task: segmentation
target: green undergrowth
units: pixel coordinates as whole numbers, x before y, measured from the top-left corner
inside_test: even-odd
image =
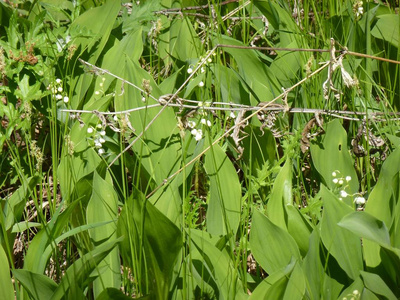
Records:
[[[73,1],[57,0],[33,1],[0,1],[0,71],[1,75],[0,130],[0,299],[398,299],[400,295],[400,172],[400,133],[398,125],[399,96],[400,22],[398,1],[224,1]]]

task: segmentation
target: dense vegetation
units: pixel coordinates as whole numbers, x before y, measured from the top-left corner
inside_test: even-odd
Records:
[[[400,297],[400,138],[399,122],[400,94],[399,66],[400,30],[398,1],[340,1],[230,0],[222,2],[158,0],[141,1],[63,0],[0,1],[0,71],[1,75],[0,178],[0,299],[128,299],[132,298],[167,299],[396,299]]]

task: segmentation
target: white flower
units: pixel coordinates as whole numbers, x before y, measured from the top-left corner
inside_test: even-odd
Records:
[[[354,290],[353,292],[353,296],[354,294],[355,296],[359,294],[359,291],[358,290]]]
[[[202,72],[200,73],[204,73],[205,71],[204,67],[201,67],[200,71]]]
[[[103,138],[99,138],[99,142],[102,144],[105,143],[105,139]]]
[[[114,115],[113,119],[115,120],[113,121],[118,121],[118,119],[117,115]]]
[[[187,71],[189,75],[190,74],[193,73],[193,69],[189,67]]]
[[[188,121],[188,127],[193,128],[196,126],[196,122],[192,121]]]
[[[69,97],[67,96],[66,95],[63,99],[64,103],[68,103],[69,101]]]
[[[99,83],[99,86],[102,87],[103,87],[103,82]]]
[[[100,135],[103,136],[105,136],[106,133],[103,129],[101,132],[100,130]]]
[[[207,60],[208,63],[211,63],[212,61],[211,57],[210,59],[209,57]]]
[[[144,97],[143,96],[141,100],[143,101],[141,102],[146,102],[146,98]]]
[[[62,87],[58,87],[57,89],[60,93],[61,91],[62,93],[63,89]]]
[[[207,125],[209,127],[212,125],[210,120],[207,120],[203,118],[202,120],[201,118],[201,122],[203,125]]]
[[[351,181],[351,176],[346,176],[345,181],[346,179],[346,183],[347,182]]]
[[[91,134],[92,132],[93,134],[93,129],[94,128],[90,127],[87,129],[87,133]]]
[[[335,177],[337,176],[336,172],[334,172],[336,171],[332,172],[332,176]]]
[[[61,79],[57,78],[56,81],[57,84],[60,84],[62,82]]]
[[[354,200],[354,202],[358,205],[364,205],[366,201],[364,197],[358,196],[360,197],[356,197]]]
[[[105,150],[103,148],[99,148],[101,149],[98,149],[98,153],[101,155],[105,153]]]
[[[57,94],[56,97],[57,100],[61,100],[63,98],[61,94]]]
[[[348,196],[347,192],[343,190],[341,191],[340,192],[340,196],[344,198]]]
[[[99,91],[95,91],[95,95],[99,95],[101,93]]]
[[[338,183],[338,179],[336,178],[335,178],[331,181],[333,181],[333,183],[337,184]]]
[[[102,146],[102,144],[98,142],[96,143],[95,144],[96,149],[97,148],[101,148]]]
[[[363,15],[363,7],[359,7],[357,11],[356,16],[358,17],[362,15]]]
[[[102,125],[101,124],[97,124],[96,127],[97,129],[101,129],[102,127]]]
[[[202,138],[203,134],[201,129],[193,129],[191,132],[191,133],[195,138],[196,141],[198,141]]]
[[[231,110],[229,117],[233,119],[237,118],[236,117],[235,113],[232,111]]]
[[[338,183],[340,184],[338,185],[342,185],[343,184],[343,180],[341,178]]]
[[[105,77],[102,77],[102,78],[103,83],[106,79]]]
[[[204,86],[204,82],[203,81],[199,81],[201,82],[197,85],[200,87],[203,87]]]

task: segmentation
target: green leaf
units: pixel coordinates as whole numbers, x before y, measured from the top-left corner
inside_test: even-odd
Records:
[[[118,239],[109,241],[102,244],[98,247],[84,255],[79,259],[72,264],[67,270],[56,290],[54,292],[50,299],[55,299],[53,300],[61,299],[65,296],[66,292],[70,289],[74,289],[76,286],[82,288],[87,286],[94,278],[88,277],[92,272],[99,264],[114,248],[123,238]]]
[[[28,198],[32,192],[34,187],[40,182],[41,178],[40,176],[34,176],[24,180],[22,184],[18,189],[8,200],[4,208],[3,212],[5,216],[5,229],[8,230],[17,222],[20,220]]]
[[[267,273],[271,274],[276,271],[287,266],[293,258],[300,260],[301,258],[298,246],[292,237],[286,231],[275,225],[265,216],[257,210],[253,214],[253,219],[250,234],[250,247],[256,260]]]
[[[363,270],[363,265],[361,249],[361,242],[358,236],[337,225],[343,217],[352,213],[352,209],[342,201],[339,200],[322,184],[320,192],[323,201],[324,207],[321,223],[321,238],[326,248],[332,256],[336,259],[340,266],[347,274],[350,278],[355,279],[359,274],[359,270]]]
[[[29,293],[33,298],[38,300],[45,299],[50,299],[54,292],[57,288],[57,284],[47,276],[40,274],[34,273],[30,271],[21,269],[14,269],[13,273],[15,277],[23,286]]]
[[[295,260],[292,260],[290,264],[279,270],[273,273],[268,275],[268,277],[258,284],[255,290],[254,290],[248,300],[256,299],[254,300],[261,299],[268,299],[267,296],[273,296],[270,294],[279,294],[280,297],[276,297],[273,299],[280,299],[283,297],[286,286],[288,282],[289,277],[294,268],[297,263]],[[268,290],[273,287],[273,292]]]
[[[383,164],[380,172],[378,181],[372,191],[365,206],[365,211],[374,217],[384,222],[387,228],[390,228],[395,217],[396,207],[396,202],[399,200],[394,201],[392,200],[395,193],[395,185],[394,181],[395,177],[400,171],[400,148],[396,148],[388,157]],[[381,260],[379,253],[379,246],[375,243],[368,241],[364,241],[364,253],[367,266],[376,266],[380,264]]]
[[[390,289],[385,283],[379,275],[363,271],[360,272],[362,278],[364,282],[365,287],[372,291],[374,293],[378,295],[383,296],[386,298],[384,299],[392,300],[399,299],[393,293]]]
[[[28,250],[25,256],[24,265],[24,269],[36,273],[42,274],[44,271],[51,254],[51,251],[46,251],[46,248],[49,247],[53,250],[55,245],[51,243],[57,239],[68,223],[70,219],[71,215],[74,211],[76,206],[79,202],[75,201],[68,206],[61,214],[62,205],[60,205],[56,211],[52,216],[52,218],[46,227],[42,228],[35,236],[31,242],[29,246]],[[40,257],[38,257],[37,253],[41,253]]]
[[[20,222],[13,225],[11,233],[19,233],[24,231],[30,228],[41,228],[42,226],[42,224],[41,223],[33,222],[28,222],[24,221],[26,222]]]
[[[348,149],[347,142],[347,134],[346,132],[340,123],[339,119],[336,119],[327,124],[326,129],[326,133],[323,138],[322,143],[312,143],[310,147],[312,160],[317,170],[324,180],[324,184],[332,190],[336,188],[336,184],[332,180],[336,177],[333,177],[332,172],[336,172],[338,177],[342,177],[343,179],[347,176],[351,176],[351,181],[347,183],[348,187],[347,189],[344,188],[348,194],[357,193],[359,184],[357,175],[353,166],[353,161]],[[353,205],[351,197],[348,196],[342,199],[350,206]]]
[[[378,16],[378,20],[375,25],[371,31],[371,33],[374,37],[385,40],[394,46],[399,48],[399,18],[398,14],[388,14],[386,15],[382,15]]]
[[[118,222],[118,233],[126,237],[121,246],[121,253],[131,265],[147,265],[147,273],[133,274],[138,278],[144,279],[148,275],[150,282],[150,292],[158,299],[167,299],[170,285],[173,277],[173,268],[176,260],[182,248],[182,235],[180,229],[174,225],[171,221],[149,202],[145,199],[144,195],[137,191],[134,197],[129,198],[126,202]],[[139,254],[143,250],[145,256],[146,264],[139,260]]]
[[[232,163],[219,145],[214,145],[205,155],[204,167],[210,180],[210,197],[208,202],[207,217],[207,231],[214,235],[236,234],[240,219],[241,203],[241,186],[235,169]],[[208,141],[207,136],[205,137],[206,141]],[[206,142],[206,148],[209,143]]]
[[[290,159],[288,159],[283,166],[277,176],[275,180],[268,204],[268,208],[267,213],[269,220],[282,229],[287,230],[286,221],[286,216],[285,205],[292,205],[292,170],[291,165],[292,163]]]
[[[190,238],[203,257],[203,262],[207,267],[215,280],[220,295],[220,299],[245,299],[246,295],[243,291],[243,287],[240,280],[239,275],[233,264],[232,260],[229,256],[226,251],[222,251],[212,244],[209,240],[209,234],[203,231],[195,230],[190,230]]]
[[[114,288],[106,288],[97,298],[97,300],[131,300],[132,298],[125,295],[121,290]],[[138,299],[148,299],[145,297],[141,297],[139,298],[135,298]]]
[[[237,64],[239,73],[239,78],[242,82],[244,88],[248,88],[250,93],[254,93],[255,97],[259,100],[251,103],[257,106],[258,102],[271,100],[281,93],[281,86],[278,82],[275,76],[259,58],[256,51],[250,50],[243,51],[242,49],[224,48],[224,50],[234,58]],[[222,36],[217,39],[213,42],[215,43],[232,45],[245,46],[240,42],[226,36]]]
[[[35,100],[39,99],[42,95],[41,89],[41,83],[40,81],[36,81],[33,85],[29,85],[29,76],[25,74],[22,79],[19,83],[18,87],[20,88],[16,90],[15,91],[15,95],[20,98],[24,101],[28,101]]]
[[[116,221],[118,213],[118,197],[115,192],[109,172],[107,171],[105,180],[101,178],[99,174],[95,171],[93,179],[93,191],[86,210],[87,221],[89,224],[104,221]],[[120,265],[120,261],[117,249],[113,249],[107,257],[103,259],[97,267],[101,272],[98,277],[93,283],[94,294],[96,297],[102,292],[104,288],[111,287],[117,288],[121,285]],[[113,223],[108,223],[101,227],[96,227],[89,230],[89,234],[95,245],[98,245],[104,241],[114,240],[116,237],[116,223],[112,222]]]
[[[366,212],[352,212],[344,217],[337,225],[347,229],[357,235],[357,236],[365,238],[375,242],[383,246],[390,247],[390,239],[389,232],[384,222],[380,221]]]
[[[15,299],[14,296],[14,289],[11,278],[8,259],[4,250],[2,246],[0,244],[0,295],[0,299],[9,300],[11,300]]]

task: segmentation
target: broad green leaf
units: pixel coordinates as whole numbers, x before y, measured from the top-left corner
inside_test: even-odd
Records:
[[[222,100],[227,103],[245,104],[248,105],[250,104],[249,99],[249,93],[245,92],[235,72],[231,69],[223,65],[219,64],[216,64],[210,68],[214,74],[214,81],[216,86],[218,86],[221,93]]]
[[[360,272],[362,278],[364,282],[365,287],[367,288],[377,295],[383,296],[386,298],[384,299],[392,300],[399,299],[393,293],[390,289],[385,283],[379,275],[363,271]]]
[[[285,267],[289,264],[292,258],[300,260],[301,256],[300,255],[299,249],[294,239],[283,229],[273,224],[268,218],[258,211],[254,211],[253,218],[250,234],[250,246],[252,253],[257,261],[267,273],[271,274],[276,271]]]
[[[258,99],[258,101],[252,101],[252,104],[256,105],[262,101],[270,101],[281,93],[281,86],[276,79],[274,75],[259,58],[256,51],[230,48],[224,48],[223,50],[233,56],[237,64],[240,78],[239,78],[243,83],[243,87],[248,86],[249,92],[253,92]],[[240,42],[226,36],[221,36],[213,42],[215,43],[232,45],[245,46]]]
[[[174,18],[170,25],[169,30],[167,30],[159,36],[159,54],[162,59],[166,60],[168,64],[170,60],[170,56],[178,59],[182,61],[186,61],[193,58],[198,58],[202,53],[199,52],[202,47],[201,42],[198,36],[194,30],[191,22],[186,19]]]
[[[371,193],[365,207],[365,211],[379,220],[383,221],[389,230],[392,224],[394,216],[393,214],[396,210],[396,203],[392,199],[396,189],[393,186],[395,175],[400,172],[400,149],[398,146],[388,157],[383,164],[380,172],[378,181]],[[380,250],[378,245],[369,241],[365,241],[363,246],[364,250],[364,254],[367,266],[374,267],[378,266],[382,262],[379,254]]]
[[[101,6],[88,10],[75,19],[70,26],[70,31],[75,33],[77,37],[74,41],[75,46],[82,51],[87,51],[90,56],[89,62],[95,64],[100,56],[108,40],[121,7],[119,1],[106,1],[106,3]],[[74,96],[70,98],[70,103],[73,108],[77,108],[82,102],[89,87],[93,77],[86,75],[78,77],[71,86],[75,91]]]
[[[309,247],[309,240],[311,233],[314,230],[302,213],[293,205],[286,205],[285,207],[287,218],[287,230],[292,237],[293,237],[296,242],[303,257],[307,254]]]
[[[272,293],[279,293],[280,297],[275,299],[280,299],[282,298],[291,273],[297,263],[295,260],[292,260],[290,264],[279,270],[273,273],[268,275],[268,277],[259,283],[256,288],[252,293],[249,298],[249,300],[256,299],[254,300],[261,299],[268,299],[266,295],[271,296]],[[269,290],[274,286],[274,290],[268,294]]]
[[[117,196],[112,183],[111,177],[107,171],[105,180],[95,171],[93,179],[93,191],[86,210],[87,221],[89,224],[96,223],[103,221],[116,221],[118,213],[118,196]],[[97,267],[97,270],[102,270],[98,277],[93,283],[94,293],[96,297],[102,292],[104,288],[111,287],[117,288],[121,285],[120,266],[120,261],[117,249],[113,249],[107,257],[102,260]],[[105,241],[115,240],[116,236],[116,223],[112,222],[100,227],[89,229],[89,234],[93,241],[94,245],[98,245]]]
[[[41,86],[41,82],[37,81],[32,85],[29,84],[29,76],[25,74],[21,81],[19,83],[19,89],[15,91],[16,96],[20,98],[24,101],[28,101],[35,100],[39,99],[42,95],[43,94],[41,90],[40,91]]]
[[[390,228],[393,219],[393,213],[395,210],[395,203],[391,199],[395,191],[395,187],[393,185],[393,180],[396,174],[400,172],[400,147],[397,147],[388,157],[383,164],[380,172],[378,181],[371,193],[366,204],[365,209],[366,212],[385,223],[386,227]]]
[[[292,163],[290,159],[288,159],[283,166],[277,176],[275,180],[271,194],[267,206],[267,214],[271,222],[283,229],[287,232],[286,215],[285,205],[292,205],[292,170],[291,165]]]
[[[6,202],[6,205],[4,206],[3,213],[5,217],[5,229],[8,230],[12,228],[12,226],[20,220],[28,198],[32,192],[34,187],[40,182],[41,178],[40,176],[34,176],[27,179],[24,179],[21,185]]]
[[[261,129],[261,127],[251,126],[253,125],[248,125],[244,130],[248,136],[242,140],[244,150],[243,152],[242,161],[246,162],[254,175],[260,174],[260,171],[265,169],[269,165],[267,164],[273,165],[276,158],[276,144],[275,139],[273,135],[270,130]],[[250,167],[250,162],[252,164]]]
[[[14,269],[13,273],[15,277],[23,286],[33,298],[38,300],[45,299],[50,299],[54,292],[57,288],[57,284],[55,282],[45,275],[34,273],[30,271],[21,269]]]
[[[30,244],[24,260],[24,269],[36,273],[43,274],[51,253],[50,251],[45,251],[46,247],[51,247],[52,250],[56,245],[52,244],[61,233],[70,220],[71,215],[74,211],[78,201],[75,201],[68,206],[61,214],[62,205],[60,205],[52,216],[52,218],[46,227],[42,228],[34,237]],[[38,257],[37,253],[41,253],[40,257]]]
[[[332,190],[337,188],[336,184],[332,181],[335,177],[331,174],[334,172],[338,173],[336,178],[342,177],[345,183],[340,189],[343,189],[349,194],[358,192],[358,178],[353,165],[353,161],[348,149],[347,140],[347,134],[346,132],[340,123],[339,119],[335,119],[326,125],[326,133],[322,139],[322,143],[312,143],[310,147],[312,159],[316,169],[322,177],[326,185]],[[350,206],[353,205],[351,197],[348,196],[342,199]],[[350,182],[346,183],[345,176],[350,176],[351,178]]]
[[[340,266],[347,274],[350,278],[354,279],[359,276],[359,271],[363,269],[363,265],[361,249],[361,242],[358,236],[337,225],[343,217],[352,213],[352,209],[342,201],[339,200],[322,184],[320,192],[323,201],[324,207],[321,223],[321,238],[326,248],[332,256],[336,259]]]
[[[115,247],[122,239],[120,238],[114,240],[108,241],[102,244],[83,256],[72,264],[67,270],[62,278],[60,283],[57,288],[54,292],[50,299],[62,299],[69,290],[75,286],[82,288],[88,285],[94,278],[90,278],[89,276],[92,272],[99,264]]]
[[[119,235],[124,235],[125,239],[121,245],[121,253],[127,260],[131,264],[147,266],[146,273],[134,274],[139,278],[144,278],[148,276],[151,283],[149,287],[151,294],[158,299],[164,299],[168,298],[168,294],[173,275],[173,268],[176,260],[182,248],[182,238],[180,229],[174,225],[171,221],[149,202],[140,192],[136,192],[136,196],[127,199],[124,207],[118,222],[118,229]],[[146,260],[146,264],[139,260],[139,256]],[[144,257],[139,253],[143,250]]]
[[[372,216],[366,212],[353,212],[343,217],[343,219],[337,224],[340,226],[347,229],[357,235],[357,236],[365,238],[387,247],[390,247],[390,239],[389,232],[384,222]]]
[[[169,109],[164,109],[162,113],[152,124],[145,133],[142,138],[135,143],[132,148],[140,159],[141,165],[150,176],[156,186],[164,182],[166,178],[178,170],[182,163],[181,159],[182,147],[179,131],[175,114],[173,110]],[[164,188],[168,190],[168,197],[152,197],[151,202],[155,204],[160,211],[175,223],[179,225],[181,221],[181,206],[182,201],[178,188],[169,184]],[[153,97],[161,97],[163,94],[151,76],[136,63],[128,59],[125,64],[124,78],[141,87],[144,79],[149,80]],[[141,93],[130,86],[125,85],[123,94],[118,93],[115,97],[115,106],[116,110],[122,110],[144,106]],[[143,109],[130,115],[129,119],[136,132],[142,132],[144,129],[162,108]],[[119,81],[116,88],[117,92],[121,90],[121,83]],[[148,103],[152,105],[155,101],[149,98]]]
[[[30,228],[41,228],[42,226],[42,224],[41,223],[33,222],[21,222],[14,224],[12,228],[12,233],[19,233],[24,231]]]
[[[320,223],[314,230],[310,236],[310,241],[309,250],[304,260],[302,265],[307,284],[306,282],[307,291],[306,294],[313,300],[328,299],[336,300],[338,297],[344,286],[335,279],[341,280],[345,278],[333,278],[336,274],[336,270],[332,270],[329,266],[329,264],[324,261],[326,259],[322,250],[320,231]],[[339,276],[343,274],[343,271]]]
[[[130,300],[133,298],[126,296],[121,290],[114,288],[106,288],[97,298],[97,300]],[[151,298],[141,297],[139,298],[142,299],[149,299]]]
[[[202,255],[204,260],[203,263],[207,264],[209,269],[213,275],[220,294],[220,299],[245,299],[247,295],[243,292],[243,288],[237,271],[233,264],[233,262],[229,256],[225,251],[222,251],[209,242],[207,237],[209,234],[203,231],[191,230],[189,235],[193,243]]]
[[[399,14],[388,14],[386,15],[382,15],[378,16],[378,20],[375,25],[371,31],[371,33],[374,37],[385,40],[394,46],[399,48]]]
[[[289,300],[296,299],[302,300],[304,297],[306,288],[306,284],[304,272],[302,268],[301,267],[299,262],[297,262],[290,276],[285,292],[283,299],[285,299]]]
[[[8,259],[4,250],[2,246],[0,244],[0,295],[0,299],[9,300],[13,300],[14,298],[14,288],[11,279],[9,265]]]
[[[214,145],[205,155],[204,168],[210,180],[210,197],[208,201],[208,206],[206,219],[208,232],[215,235],[236,234],[240,219],[241,205],[241,186],[235,169],[228,157],[224,152],[219,145]],[[206,135],[206,146],[208,145]]]

